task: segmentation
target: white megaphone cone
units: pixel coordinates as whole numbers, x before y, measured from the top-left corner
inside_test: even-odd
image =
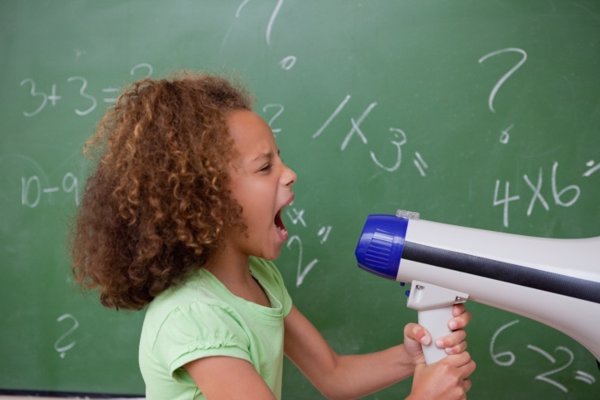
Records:
[[[452,305],[468,299],[527,317],[557,329],[580,343],[600,361],[600,237],[581,239],[555,239],[539,238],[474,229],[416,219],[414,213],[400,212],[396,215],[372,215],[368,217],[355,252],[360,267],[378,275],[399,281],[412,283],[408,306],[418,311],[420,323],[430,331],[434,340],[449,333],[447,323],[452,317]],[[447,354],[431,344],[423,349],[427,363],[435,362]]]

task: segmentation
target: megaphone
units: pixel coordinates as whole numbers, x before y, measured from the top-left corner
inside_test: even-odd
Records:
[[[380,214],[368,216],[355,251],[355,256],[360,267],[377,275],[402,282],[412,282],[407,306],[418,311],[418,322],[429,330],[434,340],[450,333],[447,323],[452,317],[452,305],[470,300],[527,317],[559,330],[581,344],[600,361],[600,237],[577,239],[556,239],[533,237],[463,227],[423,220],[416,213],[400,211],[395,215]],[[447,355],[444,351],[432,344],[423,347],[426,363],[434,363]]]

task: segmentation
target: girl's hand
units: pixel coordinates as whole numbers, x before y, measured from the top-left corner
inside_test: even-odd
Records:
[[[464,329],[471,319],[471,314],[465,310],[464,304],[454,306],[452,311],[454,318],[448,322],[448,326],[452,333],[447,336],[438,339],[435,345],[445,350],[449,356],[431,365],[426,365],[421,345],[429,345],[432,339],[426,329],[420,325],[413,323],[406,324],[404,331],[404,345],[407,353],[412,359],[415,366],[412,391],[407,400],[419,400],[423,399],[432,400],[438,399],[442,400],[459,400],[466,399],[466,394],[471,387],[471,382],[469,378],[476,366],[469,353],[465,351],[467,347],[466,336]]]
[[[458,354],[463,352],[467,349],[466,334],[464,329],[468,324],[471,318],[471,314],[466,310],[463,304],[454,305],[452,310],[454,318],[448,322],[448,327],[453,332],[449,335],[438,339],[434,345],[445,350],[447,354]],[[421,364],[425,362],[421,344],[426,346],[431,343],[432,339],[430,335],[424,327],[415,323],[408,323],[404,329],[404,345],[408,355],[412,358],[414,365]]]
[[[469,376],[474,372],[476,366],[468,352],[464,351],[459,354],[449,356],[435,363],[429,365],[423,364],[418,364],[415,369],[411,393],[406,400],[462,400],[466,399],[466,394],[472,386]]]

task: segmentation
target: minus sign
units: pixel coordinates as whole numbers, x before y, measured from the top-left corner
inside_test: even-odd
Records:
[[[55,187],[51,188],[47,188],[43,189],[44,194],[45,193],[49,193],[58,192],[59,190],[59,188],[58,187]]]

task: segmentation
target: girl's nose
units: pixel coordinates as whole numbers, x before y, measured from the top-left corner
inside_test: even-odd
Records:
[[[297,176],[295,172],[290,168],[286,165],[284,165],[284,172],[282,178],[282,180],[285,186],[290,186],[290,187],[296,182],[297,178]]]

